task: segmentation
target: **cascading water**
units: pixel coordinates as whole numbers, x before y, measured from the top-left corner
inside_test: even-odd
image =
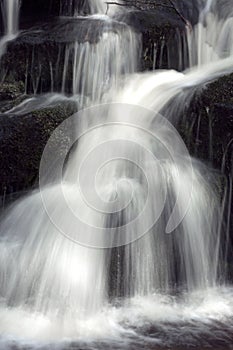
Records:
[[[67,9],[70,14],[72,14],[71,13],[75,15],[84,15],[84,14],[93,16],[94,15],[100,16],[109,13],[109,9],[112,14],[114,12],[116,8],[115,6],[111,6],[110,10],[108,5],[107,7],[107,2],[103,0],[83,0],[79,1],[75,0],[67,0],[64,7],[65,7],[67,13]]]
[[[93,14],[105,14],[106,10],[106,3],[102,0],[92,1],[94,0],[89,0],[88,3],[90,9],[90,13]]]
[[[73,49],[69,47],[66,50],[64,67],[62,81],[62,92],[66,91],[66,85],[69,80],[67,77],[68,62],[73,55],[72,94],[74,95],[79,95],[79,105],[81,106],[90,105],[90,103],[98,103],[105,100],[104,99],[110,88],[119,89],[119,85],[121,81],[121,77],[126,74],[135,73],[137,66],[137,61],[138,35],[131,30],[126,26],[122,25],[114,33],[110,32],[103,33],[100,41],[95,44],[90,44],[89,42],[81,43],[75,43]],[[126,52],[130,53],[131,60],[128,59]],[[85,79],[81,78],[85,74]]]
[[[2,4],[2,11],[6,16],[3,17],[4,22],[5,20],[5,26],[4,24],[5,30],[5,35],[12,36],[16,34],[18,30],[19,10],[19,0],[7,0],[9,1],[4,0]]]
[[[0,328],[3,344],[12,336],[20,342],[35,341],[56,342],[65,340],[83,343],[99,340],[98,348],[142,348],[153,349],[157,346],[209,344],[229,340],[233,325],[231,320],[233,315],[232,289],[219,283],[219,275],[224,273],[221,264],[220,224],[221,214],[219,199],[202,174],[208,172],[208,179],[215,178],[202,164],[190,158],[174,127],[158,113],[165,112],[168,101],[175,107],[192,92],[195,87],[233,70],[232,61],[233,49],[231,12],[220,14],[215,3],[209,1],[201,14],[199,23],[188,35],[190,64],[192,68],[183,73],[165,71],[136,74],[139,37],[127,25],[118,31],[104,33],[96,44],[75,44],[73,48],[66,51],[65,61],[73,60],[73,94],[89,100],[79,104],[92,107],[65,121],[52,136],[46,147],[41,161],[40,178],[40,192],[35,192],[18,202],[6,213],[1,224],[0,258],[0,275],[1,287]],[[30,100],[17,107],[18,112],[31,109],[34,101]],[[67,78],[67,66],[65,62],[62,85],[64,94]],[[169,106],[168,118],[174,122],[173,109]],[[102,12],[98,1],[92,12]],[[65,152],[58,145],[66,139]],[[117,102],[111,104],[91,105],[104,102]],[[217,335],[212,333],[217,327]]]
[[[84,8],[85,6],[89,9],[89,13],[92,15],[98,14],[109,14],[113,15],[117,10],[117,5],[113,5],[113,3],[109,9],[109,6],[107,5],[107,1],[103,0],[84,0]],[[116,4],[119,2],[117,1],[113,2]]]
[[[18,0],[3,0],[1,4],[2,8],[3,19],[4,27],[4,35],[2,39],[0,41],[0,59],[3,54],[7,43],[8,42],[16,38],[18,30],[19,13],[20,1]]]
[[[218,61],[222,58],[232,57],[233,53],[233,36],[232,32],[233,24],[233,20],[232,13],[233,15],[232,5],[228,2],[222,5],[220,5],[215,1],[210,0],[206,5],[201,13],[199,23],[195,27],[193,31],[188,34],[189,49],[190,65],[191,67],[196,66],[200,67],[205,64]]]

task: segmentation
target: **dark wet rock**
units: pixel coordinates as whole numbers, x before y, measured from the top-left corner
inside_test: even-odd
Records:
[[[63,10],[68,13],[68,2],[72,1],[64,0],[20,0],[20,19],[19,17],[20,25],[20,29],[26,26],[31,26],[37,21],[42,19],[44,20],[55,16],[59,16]],[[3,0],[0,0],[0,36],[3,32],[3,17],[2,8],[1,4]]]
[[[142,33],[143,51],[141,70],[151,70],[157,68],[173,68],[179,70],[183,70],[187,65],[188,57],[184,57],[183,63],[180,61],[179,52],[180,50],[187,51],[186,32],[187,28],[197,23],[199,15],[199,10],[196,1],[181,1],[173,0],[174,7],[169,0],[161,1],[154,1],[154,3],[144,0],[137,1],[133,1],[140,10],[132,6],[131,10],[119,15],[120,19],[138,31]]]
[[[10,110],[24,101],[28,96],[26,95],[19,95],[19,96],[12,100],[0,100],[0,114],[3,113],[4,113]]]
[[[34,1],[28,0],[21,0],[21,18],[24,22],[26,18],[27,19],[32,20],[36,18],[44,18],[47,16],[57,16],[59,15],[61,10],[61,6],[63,1],[57,0],[46,0],[48,1],[40,0],[32,0]]]
[[[46,43],[42,45],[28,44],[21,42],[22,43],[16,42],[9,44],[7,52],[2,58],[0,65],[0,75],[4,82],[14,84],[21,80],[24,84],[26,93],[32,93],[46,91],[52,91],[53,87],[53,72],[54,74],[54,84],[59,85],[56,91],[61,91],[61,77],[59,81],[57,77],[62,75],[65,51],[65,45],[58,45],[54,43]],[[15,64],[17,61],[17,67]]]
[[[19,83],[4,83],[0,84],[0,101],[13,100],[17,99],[18,97],[24,93],[24,84],[21,82],[17,82]]]
[[[0,146],[1,171],[0,176],[0,196],[3,196],[4,191],[7,194],[24,190],[29,189],[37,182],[40,161],[43,150],[51,134],[57,126],[69,116],[76,112],[76,104],[62,103],[54,107],[35,111],[22,116],[2,114],[0,114],[0,137],[1,141]]]
[[[21,18],[24,23],[26,20],[31,21],[34,19],[39,19],[44,18],[50,16],[57,16],[61,15],[72,16],[76,13],[81,11],[82,8],[82,13],[89,13],[88,6],[86,0],[33,0],[35,1],[27,0],[22,0],[21,11]]]
[[[229,174],[233,165],[232,159],[233,151],[233,75],[229,75],[221,78],[198,91],[196,93],[192,99],[189,107],[185,109],[186,121],[184,122],[182,128],[187,132],[183,132],[184,136],[192,154],[202,159],[210,164],[215,168],[219,169],[223,169],[226,174]]]
[[[173,50],[173,67],[179,69],[175,62],[178,51],[177,49],[179,37],[184,36],[186,24],[176,12],[169,10],[171,9],[165,11],[162,7],[157,9],[149,11],[143,11],[135,10],[127,12],[123,15],[120,16],[120,19],[138,31],[142,33],[142,41],[143,47],[141,65],[141,70],[149,70],[157,68],[171,68],[172,65],[169,66],[168,49],[172,50],[172,46],[176,46],[176,50]]]
[[[5,83],[1,83],[0,86],[0,113],[3,113],[7,111],[20,104],[23,100],[27,98],[27,95],[24,94],[25,90],[25,86],[24,86],[23,82],[19,81],[20,82]]]
[[[187,19],[190,23],[194,24],[197,22],[199,14],[199,6],[197,1],[193,0],[183,1],[185,0],[162,0],[164,1],[157,0],[153,1],[143,0],[125,0],[121,1],[126,3],[124,4],[132,4],[131,9],[137,9],[143,12],[152,12],[155,17],[157,12],[157,21],[160,22],[165,18],[169,18],[169,13],[171,18],[175,14],[181,16]]]
[[[212,170],[213,175],[210,175],[209,170],[203,170],[205,179],[214,186],[215,192],[221,201],[225,198],[223,215],[225,220],[222,229],[224,237],[222,242],[227,241],[227,234],[229,233],[233,248],[233,196],[231,199],[231,191],[233,171],[233,74],[223,77],[213,82],[192,91],[190,95],[182,94],[176,97],[177,103],[172,103],[164,109],[163,114],[167,116],[173,115],[173,121],[184,141],[190,153],[190,155],[200,160]],[[232,268],[231,279],[233,282],[233,270]],[[232,266],[232,254],[229,258]]]
[[[78,17],[74,18],[66,17],[58,17],[47,21],[39,22],[28,30],[22,32],[15,42],[18,44],[22,44],[37,45],[47,43],[71,43],[75,42],[82,43],[87,41],[91,43],[95,43],[98,42],[100,37],[104,32],[113,31],[113,32],[122,27],[122,25],[115,21],[108,21],[96,18],[97,19],[90,19],[86,17]]]
[[[197,158],[208,164],[211,168],[215,169],[216,183],[216,195],[217,193],[222,201],[225,195],[227,197],[223,203],[224,213],[223,211],[224,223],[222,226],[222,243],[227,242],[229,238],[232,243],[229,247],[226,253],[227,259],[227,263],[226,267],[228,280],[233,281],[233,273],[232,252],[230,247],[233,247],[233,198],[230,191],[232,185],[233,167],[233,74],[221,78],[196,92],[191,101],[189,107],[185,108],[184,117],[181,123],[179,130],[191,154]]]

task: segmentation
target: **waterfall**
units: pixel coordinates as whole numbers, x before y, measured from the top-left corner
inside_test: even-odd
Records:
[[[84,0],[84,5],[83,7],[88,9],[89,14],[92,15],[98,14],[99,15],[109,14],[113,15],[117,10],[117,5],[115,5],[107,6],[107,1],[103,0]],[[115,4],[119,3],[117,2],[119,1],[115,1]]]
[[[19,10],[19,0],[4,0],[2,4],[2,11],[5,16],[3,16],[4,22],[5,31],[5,35],[12,36],[16,34],[18,30]]]
[[[189,29],[188,35],[189,49],[190,65],[191,67],[196,66],[201,67],[202,65],[217,61],[222,58],[232,57],[233,53],[233,36],[232,32],[233,26],[233,12],[231,2],[226,2],[220,11],[218,2],[212,0],[207,2],[207,5],[201,13],[199,22],[191,32]]]
[[[17,202],[5,213],[0,226],[0,332],[8,339],[13,337],[24,344],[25,340],[48,343],[66,341],[95,345],[98,340],[110,348],[113,343],[120,348],[137,344],[139,349],[148,344],[148,350],[164,344],[171,346],[179,337],[181,345],[195,345],[200,339],[209,337],[222,322],[223,326],[214,339],[224,338],[227,329],[233,330],[232,318],[233,314],[232,290],[218,280],[222,272],[221,225],[220,201],[213,185],[216,181],[214,174],[203,163],[191,158],[175,127],[177,106],[187,101],[197,87],[233,70],[232,12],[221,13],[215,1],[208,1],[200,14],[200,22],[191,30],[187,29],[190,65],[183,73],[172,70],[136,73],[140,46],[140,36],[131,28],[121,23],[102,33],[96,43],[75,43],[66,47],[62,79],[62,99],[69,81],[68,74],[69,65],[72,61],[72,99],[78,99],[80,108],[88,107],[64,121],[54,132],[45,147],[40,166],[40,188]],[[110,17],[102,16],[105,11],[104,1],[89,1],[82,6],[89,6],[92,21],[102,21],[104,26],[115,21]],[[53,103],[57,96],[38,100],[34,97],[13,109],[18,114]],[[12,16],[7,28],[12,34],[17,31],[13,24],[13,2],[9,2]]]
[[[78,15],[85,15],[83,14],[93,15],[97,14],[98,15],[103,15],[105,14],[107,10],[107,6],[105,0],[66,0],[64,4],[63,5],[63,14],[66,15],[68,14],[77,16]]]
[[[90,11],[91,14],[97,14],[95,13],[101,14],[99,13],[104,14],[106,11],[106,6],[105,1],[101,0],[93,1],[94,0],[89,0],[88,3],[89,3]]]
[[[65,92],[67,83],[69,82],[69,78],[67,76],[69,61],[73,58],[72,91],[73,95],[80,95],[79,104],[81,106],[92,103],[97,103],[104,100],[104,96],[106,96],[110,88],[118,89],[122,79],[122,76],[135,72],[138,64],[138,57],[137,50],[139,46],[138,41],[138,35],[126,26],[119,26],[119,28],[113,32],[104,32],[101,37],[99,42],[92,44],[88,42],[82,43],[75,43],[73,47],[69,46],[66,48],[65,59],[62,81],[62,92]],[[129,61],[128,57],[129,52],[131,58]],[[85,79],[82,79],[83,75],[85,75]]]
[[[3,53],[4,55],[6,45],[7,43],[8,42],[16,38],[18,31],[19,14],[20,2],[19,0],[3,0],[1,6],[2,6],[2,10],[4,27],[4,35],[2,39],[0,41],[0,60]]]

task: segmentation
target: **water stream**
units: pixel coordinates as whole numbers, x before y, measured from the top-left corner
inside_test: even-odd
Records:
[[[63,91],[31,97],[7,113],[20,115],[33,110],[51,106],[61,100],[76,100],[79,107],[89,107],[63,123],[48,142],[41,161],[40,176],[40,188],[19,201],[4,213],[0,227],[0,348],[22,347],[93,349],[153,349],[195,346],[219,348],[230,345],[233,340],[233,291],[224,278],[224,252],[221,243],[221,203],[215,190],[216,177],[203,163],[191,158],[175,127],[178,116],[173,113],[198,87],[233,71],[233,22],[231,1],[226,1],[224,11],[213,1],[208,1],[200,13],[200,21],[193,29],[187,28],[187,38],[189,53],[189,64],[183,72],[172,70],[137,73],[140,44],[140,37],[131,27],[119,22],[118,30],[104,32],[97,43],[75,43],[73,47],[66,49],[61,86]],[[106,16],[104,2],[91,0],[87,3],[93,21],[114,22],[113,18]],[[15,35],[17,31],[13,2],[10,1],[6,35]],[[73,61],[72,97],[65,96],[69,60]],[[65,143],[65,151],[58,147]],[[165,113],[169,102],[169,113]]]
[[[1,57],[4,53],[8,42],[13,40],[16,38],[18,31],[19,11],[20,5],[20,1],[18,0],[4,0],[1,2],[3,17],[4,31],[4,35],[0,40],[0,59],[2,58]]]

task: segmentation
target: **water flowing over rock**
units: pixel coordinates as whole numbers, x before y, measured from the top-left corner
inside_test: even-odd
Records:
[[[1,4],[0,2],[1,8],[1,15],[3,23],[3,32],[4,36],[0,39],[0,58],[1,60],[1,56],[4,54],[6,47],[7,43],[12,40],[14,40],[17,35],[18,30],[19,12],[20,3],[19,0],[2,0]]]
[[[149,8],[145,1],[140,2],[140,11],[130,6],[118,6],[106,13],[106,4],[100,0],[48,2],[60,15],[18,32],[19,11],[15,13],[16,2],[10,1],[5,34],[6,41],[1,60],[1,117],[3,140],[0,152],[3,163],[3,213],[0,226],[0,349],[11,345],[13,340],[17,347],[52,345],[56,348],[68,348],[73,344],[79,348],[152,349],[156,347],[227,346],[232,342],[233,316],[232,288],[228,284],[227,265],[229,261],[232,189],[232,179],[225,180],[232,170],[229,150],[232,143],[232,132],[225,134],[226,142],[222,154],[222,172],[214,170],[208,165],[220,167],[212,139],[218,138],[212,124],[220,124],[221,103],[214,106],[215,120],[209,118],[212,101],[204,97],[208,90],[214,91],[214,84],[233,72],[233,28],[231,0],[223,1],[223,8],[214,0],[193,1],[193,13],[198,9],[200,19],[191,21],[188,17],[190,7],[176,1]],[[7,187],[30,187],[35,183],[39,186],[5,210]],[[204,158],[205,145],[200,149],[199,141],[207,138],[201,126],[208,118],[208,155]],[[209,160],[209,165],[191,157],[176,128],[181,130],[192,154]],[[163,14],[160,24],[153,27],[153,17]],[[12,67],[17,47],[18,67]],[[22,12],[31,5],[23,1]],[[169,13],[169,25],[165,26],[166,18],[165,13]],[[144,66],[139,60],[142,51]],[[14,156],[6,154],[13,149]],[[12,183],[8,181],[9,169]]]
[[[5,35],[12,35],[16,34],[18,30],[19,12],[19,8],[20,4],[18,0],[3,0],[1,4],[2,14],[2,18],[4,25],[4,31]]]

